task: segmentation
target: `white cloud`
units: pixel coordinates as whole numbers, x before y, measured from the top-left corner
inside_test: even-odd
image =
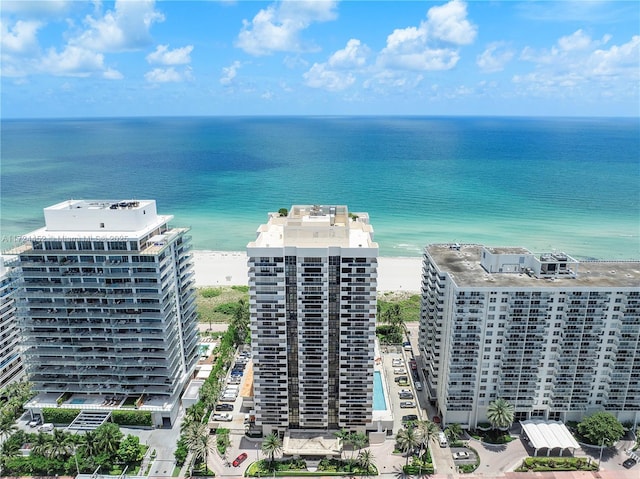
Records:
[[[365,65],[369,52],[369,48],[365,45],[361,44],[360,40],[354,39],[350,39],[344,49],[336,51],[328,60],[328,65],[332,68],[361,68]]]
[[[355,73],[366,65],[367,58],[370,51],[366,45],[362,45],[360,41],[356,39],[350,39],[344,49],[339,50],[333,53],[326,63],[315,63],[303,76],[306,85],[313,88],[321,88],[330,91],[340,91],[345,89],[354,84],[356,80]]]
[[[233,81],[237,74],[237,70],[241,67],[241,63],[238,61],[234,61],[232,65],[222,68],[222,72],[223,74],[219,81],[223,85],[230,85]]]
[[[477,28],[466,19],[467,13],[466,4],[461,1],[454,0],[444,5],[430,8],[427,15],[428,20],[426,26],[430,36],[436,39],[458,45],[466,45],[474,42],[477,32]]]
[[[538,51],[528,47],[523,50],[520,59],[534,63],[537,71],[527,74],[521,74],[513,77],[514,82],[537,94],[562,93],[566,96],[574,90],[583,94],[607,96],[614,96],[618,93],[637,89],[637,84],[640,79],[639,59],[640,55],[640,36],[634,36],[624,44],[611,46],[607,49],[599,48],[609,42],[611,38],[608,34],[600,40],[593,40],[579,29],[571,35],[560,38],[550,49]]]
[[[164,15],[155,10],[155,0],[116,0],[114,11],[109,10],[101,17],[95,18],[88,15],[85,19],[88,29],[70,40],[70,44],[93,50],[107,52],[114,52],[135,50],[145,47],[151,43],[150,29],[154,22],[164,22]]]
[[[323,22],[332,20],[336,18],[335,9],[336,1],[306,1],[288,0],[271,5],[257,13],[251,22],[244,20],[243,25],[236,42],[236,46],[248,53],[257,56],[270,54],[277,51],[288,52],[298,52],[312,50],[312,46],[305,44],[299,37],[300,33],[315,22]]]
[[[482,54],[478,55],[476,62],[479,68],[484,72],[488,73],[502,71],[507,63],[514,57],[514,51],[510,49],[505,49],[504,44],[500,42],[496,42],[489,44]]]
[[[118,80],[124,78],[123,74],[120,72],[116,70],[109,68],[103,72],[103,78],[108,79],[114,80]]]
[[[49,49],[47,53],[40,61],[39,70],[48,73],[61,76],[74,76],[85,77],[97,72],[101,72],[105,69],[104,64],[104,55],[93,51],[75,46],[68,46],[58,54],[53,48]]]
[[[340,71],[327,69],[326,64],[319,64],[317,63],[312,66],[310,70],[303,74],[304,79],[307,86],[315,88],[321,88],[330,91],[340,91],[345,89],[352,85],[356,80],[355,76],[350,72]]]
[[[31,18],[56,17],[67,12],[75,1],[63,0],[3,0],[2,5],[2,9],[3,13],[15,13]]]
[[[43,25],[37,21],[23,21],[19,19],[11,29],[7,26],[5,21],[0,20],[0,45],[2,48],[2,53],[16,53],[21,54],[34,53],[39,49],[37,37],[37,31]]]
[[[161,68],[157,68],[150,71],[145,74],[145,79],[151,83],[156,83],[181,82],[192,79],[191,69],[187,68],[182,72],[177,71],[173,66],[165,69]]]
[[[418,27],[413,26],[402,29],[396,29],[388,36],[386,47],[379,53],[378,62],[379,67],[417,71],[446,70],[452,69],[457,63],[460,57],[458,46],[474,42],[478,29],[466,19],[467,13],[466,4],[458,0],[454,0],[444,5],[430,8],[427,13],[427,20],[421,22]]]
[[[151,64],[172,65],[190,64],[191,60],[190,55],[193,49],[192,45],[187,46],[170,50],[168,45],[158,45],[155,51],[146,56],[147,62]]]

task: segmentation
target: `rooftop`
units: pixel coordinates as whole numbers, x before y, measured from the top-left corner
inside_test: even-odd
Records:
[[[253,242],[249,243],[248,247],[284,247],[288,246],[305,247],[329,247],[333,246],[347,248],[378,248],[378,244],[373,241],[373,229],[369,222],[368,213],[358,213],[350,215],[346,206],[300,205],[293,205],[287,216],[281,216],[277,213],[269,213],[268,223],[260,226],[257,232],[257,239]]]
[[[433,259],[440,271],[448,273],[458,287],[476,287],[497,288],[504,287],[511,288],[515,287],[534,288],[583,288],[606,287],[633,287],[637,288],[640,283],[640,261],[586,261],[578,262],[579,266],[577,277],[557,276],[550,278],[539,278],[523,273],[490,273],[481,266],[482,245],[467,245],[434,244],[427,246],[426,250]],[[524,255],[534,255],[529,250],[519,247],[506,247],[502,248],[485,248],[495,254]]]

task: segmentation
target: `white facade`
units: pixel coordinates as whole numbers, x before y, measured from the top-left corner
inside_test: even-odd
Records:
[[[293,206],[287,217],[270,214],[268,223],[260,226],[256,241],[248,244],[251,327],[254,368],[254,386],[256,422],[266,432],[288,429],[363,429],[371,422],[372,414],[378,244],[373,241],[373,230],[366,214],[349,215],[346,206]]]
[[[159,216],[154,201],[71,200],[44,209],[46,226],[24,236],[25,243],[12,251],[17,255],[16,267],[19,273],[18,307],[25,347],[24,356],[29,379],[42,399],[58,395],[82,394],[121,398],[134,397],[153,413],[154,425],[172,424],[177,415],[180,395],[197,362],[197,324],[193,267],[187,230],[168,226],[171,216]],[[34,409],[39,406],[37,398],[28,404]]]
[[[12,277],[9,273],[9,269],[5,267],[4,259],[0,256],[0,390],[9,384],[20,379],[23,375],[23,366],[20,353],[19,344],[19,334],[16,313],[15,303],[12,294],[14,287],[14,282]]]
[[[547,254],[537,257],[523,248],[486,248],[475,245],[430,245],[425,249],[423,267],[423,294],[420,333],[420,348],[426,364],[427,393],[442,414],[443,422],[472,427],[487,421],[486,414],[489,402],[502,397],[515,406],[516,419],[540,418],[556,420],[578,420],[588,413],[604,410],[614,413],[622,422],[639,423],[640,416],[640,262],[579,262],[564,254]]]

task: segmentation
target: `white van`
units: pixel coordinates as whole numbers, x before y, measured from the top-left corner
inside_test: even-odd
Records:
[[[438,436],[439,440],[440,447],[444,448],[448,446],[448,444],[446,436],[444,433],[445,432],[440,432]]]
[[[47,432],[52,432],[54,429],[54,425],[51,423],[46,423],[38,427],[38,431]]]
[[[415,381],[414,384],[415,389],[418,391],[422,391],[422,386],[421,382],[417,381]]]

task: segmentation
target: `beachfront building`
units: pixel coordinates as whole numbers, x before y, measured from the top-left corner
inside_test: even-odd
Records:
[[[424,364],[428,398],[437,406],[445,424],[456,423],[472,428],[487,421],[488,403],[502,397],[514,406],[516,419],[577,420],[593,412],[605,410],[617,416],[620,421],[637,424],[640,420],[640,262],[578,261],[565,254],[543,254],[538,256],[523,248],[492,248],[475,245],[451,245],[433,244],[424,250],[421,324],[419,345]]]
[[[10,273],[10,269],[5,266],[4,259],[0,256],[0,390],[9,384],[20,379],[23,375],[23,364],[21,358],[19,347],[19,332],[17,323],[15,302],[12,294],[14,289],[14,280]]]
[[[256,240],[248,244],[252,352],[254,360],[254,396],[256,423],[266,433],[290,429],[307,430],[327,430],[344,428],[363,431],[372,420],[374,355],[378,245],[373,240],[373,231],[366,213],[349,214],[346,206],[304,206],[292,206],[286,217],[270,212],[267,223],[259,227]]]
[[[24,342],[24,360],[29,379],[38,395],[26,405],[37,416],[44,407],[65,407],[108,412],[123,406],[151,412],[154,426],[166,426],[173,423],[179,410],[179,397],[197,362],[197,325],[193,268],[187,229],[170,227],[168,223],[174,217],[157,214],[155,201],[69,200],[44,209],[45,226],[24,236],[25,242],[11,251],[18,274],[17,306]]]

